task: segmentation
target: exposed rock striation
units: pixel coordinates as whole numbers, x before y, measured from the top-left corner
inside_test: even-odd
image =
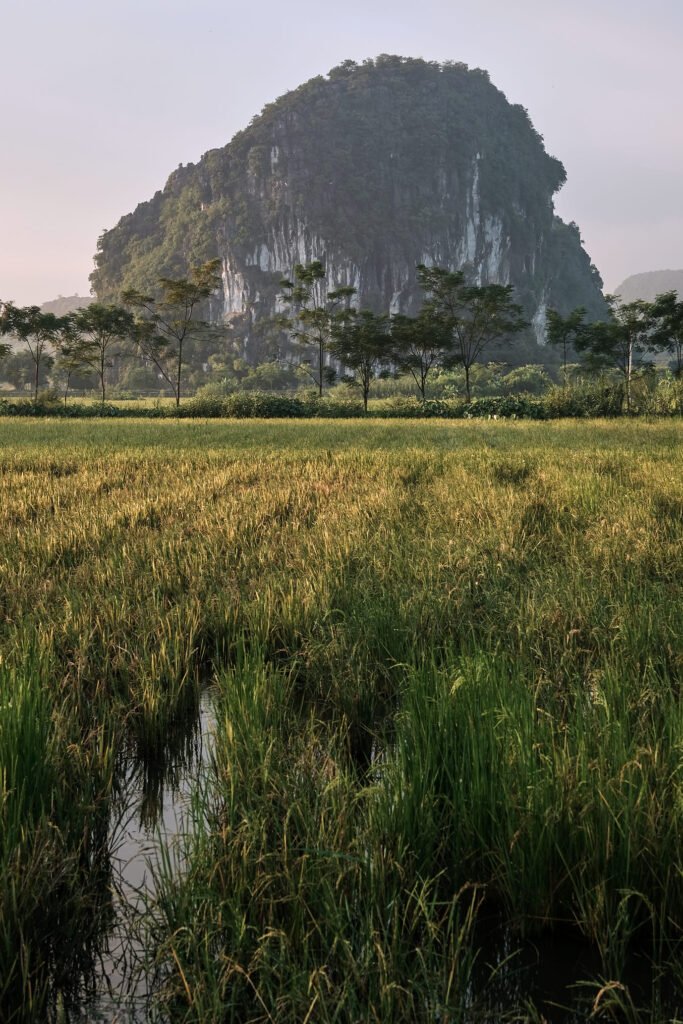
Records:
[[[354,285],[360,304],[380,310],[413,312],[420,301],[415,272],[416,263],[467,269],[474,281],[512,283],[540,342],[542,338],[547,305],[566,311],[581,304],[595,317],[604,311],[600,276],[583,249],[577,226],[564,224],[554,213],[553,196],[567,177],[560,161],[548,155],[524,108],[510,104],[484,71],[384,55],[359,65],[349,61],[270,104],[224,148],[207,152],[197,164],[178,167],[161,191],[100,238],[92,282],[99,299],[113,299],[125,286],[152,287],[159,276],[185,272],[188,265],[219,254],[223,262],[223,294],[213,303],[212,316],[233,318],[242,325],[248,349],[255,322],[278,311],[279,280],[297,263],[324,260],[331,286]]]

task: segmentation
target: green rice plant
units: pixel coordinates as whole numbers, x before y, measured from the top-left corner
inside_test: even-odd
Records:
[[[111,763],[110,752],[98,750],[96,764],[84,764],[81,754],[65,745],[64,720],[56,724],[48,683],[51,667],[34,652],[27,650],[21,673],[0,663],[0,964],[0,1010],[3,1020],[16,1021],[46,1019],[56,991],[67,1005],[85,973],[93,969],[96,936],[108,918],[108,901],[100,896],[107,879],[106,848],[106,810],[103,815],[98,789],[103,783],[102,774]],[[74,769],[75,759],[83,763]]]
[[[343,742],[302,710],[287,674],[270,670],[258,653],[251,651],[218,681],[220,696],[216,712],[216,759],[212,778],[196,795],[193,828],[182,848],[181,860],[190,870],[179,875],[168,852],[156,880],[157,897],[150,911],[150,944],[162,984],[160,995],[165,1015],[174,1020],[384,1020],[460,1020],[467,1002],[471,957],[467,944],[479,898],[473,890],[442,897],[436,885],[407,875],[375,842],[353,774],[343,769]]]
[[[537,931],[550,927],[577,927],[599,949],[606,969],[618,977],[635,934],[661,954],[661,935],[669,934],[669,955],[677,948],[679,934],[668,926],[680,904],[680,730],[682,721],[676,693],[659,693],[668,704],[654,728],[643,721],[623,671],[605,675],[602,688],[568,704],[564,697],[539,705],[538,696],[515,664],[500,652],[494,657],[454,658],[452,668],[418,668],[409,677],[397,721],[395,743],[385,769],[386,785],[377,797],[386,835],[394,835],[397,859],[412,859],[421,873],[439,868],[452,888],[469,881],[486,887],[489,898],[500,900],[518,929]]]
[[[160,765],[180,756],[209,677],[220,681],[214,770],[198,783],[192,827],[176,863],[170,849],[148,914],[150,963],[158,966],[162,1012],[184,1019],[218,1018],[261,1019],[473,1019],[480,994],[470,984],[479,902],[500,908],[514,942],[571,929],[601,958],[600,978],[626,985],[634,952],[652,960],[656,975],[676,966],[681,910],[680,805],[683,476],[680,422],[341,420],[315,421],[77,421],[0,421],[0,650],[7,691],[21,696],[4,699],[0,767],[8,794],[2,884],[16,887],[18,862],[29,864],[21,906],[48,909],[50,940],[23,924],[25,940],[6,940],[19,976],[45,960],[80,907],[106,918],[106,814],[128,754],[138,758],[148,814],[160,797]],[[47,973],[42,1005],[49,1007],[55,975]],[[23,982],[2,998],[21,1004]]]

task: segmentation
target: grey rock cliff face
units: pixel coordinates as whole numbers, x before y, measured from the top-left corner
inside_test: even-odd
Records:
[[[552,197],[566,177],[561,163],[547,154],[524,109],[510,104],[483,71],[386,56],[359,66],[349,62],[278,100],[225,148],[207,153],[198,164],[177,169],[163,190],[100,239],[93,284],[103,297],[122,287],[142,284],[218,253],[223,263],[223,292],[212,304],[212,315],[240,322],[248,353],[258,321],[279,311],[279,280],[292,274],[294,265],[318,259],[326,264],[330,288],[351,284],[357,291],[357,304],[378,310],[414,313],[421,300],[414,271],[417,263],[466,270],[473,281],[512,284],[539,341],[543,340],[546,307],[552,305],[565,311],[582,304],[595,316],[603,312],[600,277],[583,250],[577,226],[564,224],[554,215]]]
[[[251,252],[232,246],[227,232],[224,260],[225,315],[243,313],[254,304],[260,283],[268,289],[268,281],[260,275],[289,275],[296,264],[319,259],[325,263],[331,287],[352,286],[357,289],[359,303],[395,312],[408,312],[415,299],[415,268],[418,263],[451,267],[468,267],[474,281],[509,283],[514,262],[512,238],[501,216],[496,214],[482,215],[479,192],[479,154],[473,160],[469,179],[454,192],[445,173],[436,177],[433,194],[443,210],[443,221],[434,232],[417,233],[409,246],[384,245],[380,239],[369,239],[365,251],[349,252],[349,247],[342,247],[337,237],[328,237],[323,225],[309,218],[305,209],[297,213],[292,202],[284,218],[271,220],[265,214],[261,220],[262,232]],[[287,185],[271,179],[261,196],[266,207],[274,193],[283,194]]]

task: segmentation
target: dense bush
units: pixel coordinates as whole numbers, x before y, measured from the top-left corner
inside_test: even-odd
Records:
[[[659,382],[655,394],[655,405],[651,411],[659,415],[683,415],[683,378],[677,378],[672,372],[667,372]]]
[[[624,398],[623,384],[600,381],[584,382],[563,387],[552,387],[541,400],[546,418],[579,417],[608,417],[617,416],[622,413]]]
[[[528,395],[539,396],[545,393],[552,385],[552,381],[545,367],[536,363],[515,368],[500,379],[500,391],[506,395]]]
[[[230,418],[360,418],[366,415],[360,402],[356,399],[305,395],[303,398],[273,393],[239,391],[225,396],[206,394],[191,399],[171,414],[183,417]],[[430,400],[423,404],[418,399],[398,397],[372,401],[367,415],[372,418],[399,418],[403,419],[442,418],[450,419],[499,417],[504,418],[545,418],[545,413],[541,404],[533,399],[516,397],[495,397],[474,399],[468,406],[463,399]]]
[[[470,404],[464,407],[462,414],[463,418],[517,418],[540,419],[546,418],[546,413],[542,403],[531,398],[507,396],[508,397],[487,397],[474,399]]]
[[[90,404],[76,403],[66,404],[48,399],[40,399],[36,402],[25,399],[12,401],[5,399],[0,399],[0,415],[7,416],[31,416],[68,418],[123,417],[140,415],[134,410],[108,404]],[[154,415],[155,409],[146,409],[143,415]]]
[[[306,398],[304,405],[305,415],[320,418],[356,418],[365,416],[362,404],[358,399],[346,395],[326,396],[320,397],[314,394]]]
[[[302,417],[308,415],[305,403],[295,396],[254,391],[238,391],[221,394],[219,388],[210,385],[204,388],[193,398],[183,404],[170,414],[182,417],[213,418],[283,418]]]
[[[222,409],[222,415],[227,417],[242,418],[298,418],[306,415],[306,408],[304,403],[297,397],[273,393],[255,392],[237,392],[224,398]]]
[[[227,393],[214,385],[207,385],[199,390],[195,396],[182,404],[178,411],[179,415],[185,417],[210,418],[218,418],[224,415],[223,407],[227,397]]]

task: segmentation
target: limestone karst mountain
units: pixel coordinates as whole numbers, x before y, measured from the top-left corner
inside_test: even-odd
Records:
[[[355,285],[361,305],[410,313],[419,301],[414,268],[418,262],[467,269],[475,281],[511,283],[541,341],[547,304],[565,311],[582,304],[596,317],[604,311],[600,276],[582,247],[578,226],[564,223],[554,214],[553,196],[566,179],[561,161],[548,155],[524,108],[510,104],[482,70],[469,70],[466,65],[383,56],[359,65],[348,61],[272,103],[225,147],[207,152],[196,165],[179,166],[161,190],[99,239],[92,282],[100,300],[112,300],[126,287],[152,288],[160,275],[183,274],[188,265],[219,255],[223,262],[223,291],[212,304],[211,316],[231,318],[242,327],[248,353],[258,345],[253,323],[277,310],[279,282],[299,261],[324,260],[332,286]]]
[[[60,295],[55,299],[46,302],[41,305],[42,312],[51,312],[58,316],[63,316],[66,314],[89,305],[95,300],[93,296],[82,296],[76,294],[69,296],[64,296]]]
[[[630,276],[615,289],[615,294],[619,295],[624,303],[640,299],[651,301],[659,294],[673,290],[678,292],[679,296],[683,296],[683,270],[663,270],[640,273]]]

